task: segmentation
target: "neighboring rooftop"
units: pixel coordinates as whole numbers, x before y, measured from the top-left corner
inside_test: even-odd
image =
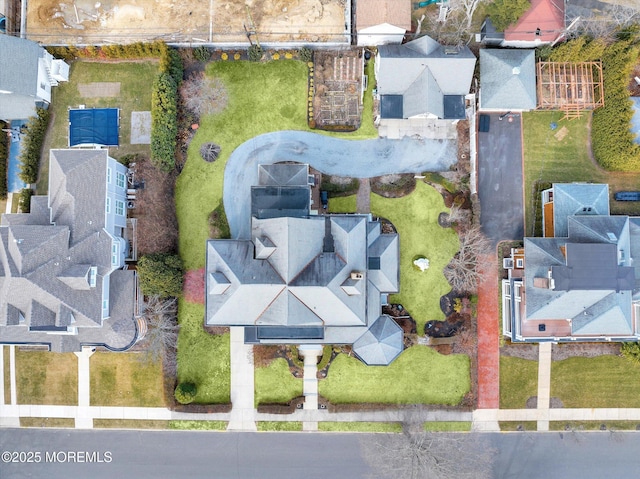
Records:
[[[387,24],[399,27],[407,31],[411,29],[411,0],[368,0],[356,2],[356,24],[358,31],[370,27],[383,24]]]
[[[564,4],[564,0],[531,0],[531,7],[518,19],[517,23],[506,28],[504,34],[505,42],[547,43],[551,43],[563,35],[564,35],[565,21],[564,15],[565,9]]]

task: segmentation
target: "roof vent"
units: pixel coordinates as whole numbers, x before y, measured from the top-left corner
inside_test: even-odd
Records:
[[[608,232],[606,233],[609,240],[613,242],[617,242],[617,238],[615,234],[611,232]]]
[[[447,55],[456,55],[460,52],[459,51],[458,47],[454,46],[445,46],[444,49],[444,53]]]
[[[361,280],[364,278],[364,274],[360,272],[354,271],[352,271],[350,275],[350,279],[355,280]]]
[[[519,75],[521,71],[520,68],[521,67],[513,67],[512,71],[513,75]]]
[[[533,284],[534,287],[538,288],[549,289],[550,285],[550,281],[549,278],[545,277],[534,277]]]

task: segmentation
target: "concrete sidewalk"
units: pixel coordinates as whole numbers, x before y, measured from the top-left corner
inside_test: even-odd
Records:
[[[542,411],[550,409],[550,392],[552,345],[550,342],[539,343],[538,383],[537,408]],[[537,422],[537,431],[549,431],[549,424],[548,420],[540,419]]]
[[[95,352],[95,348],[87,347],[83,347],[81,352],[74,353],[78,359],[78,415],[75,421],[76,428],[89,429],[93,428],[93,420],[86,409],[90,406],[90,357]]]
[[[229,420],[228,430],[256,431],[254,397],[254,375],[253,346],[244,343],[244,327],[230,327],[231,388],[231,401],[233,405]]]

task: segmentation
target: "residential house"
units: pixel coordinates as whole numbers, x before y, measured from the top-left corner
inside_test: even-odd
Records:
[[[380,125],[386,120],[399,120],[403,119],[418,120],[434,119],[457,120],[465,118],[466,110],[465,96],[469,93],[475,66],[476,58],[468,47],[443,46],[429,36],[424,36],[402,45],[384,45],[379,47],[375,67],[377,90],[380,100]]]
[[[610,216],[607,185],[585,184],[554,184],[551,189],[542,191],[544,238],[525,238],[523,248],[514,248],[503,265],[508,271],[508,278],[502,281],[503,333],[514,342],[633,341],[640,339],[639,317],[640,309],[640,270],[634,260],[640,253],[640,219],[626,216]]]
[[[0,34],[0,120],[11,120],[26,119],[35,114],[36,107],[47,107],[51,101],[51,87],[57,85],[62,81],[68,81],[69,75],[69,66],[62,60],[56,59],[38,44],[32,41],[7,35]]]
[[[110,157],[106,149],[87,150],[51,150],[50,155],[48,196],[32,196],[30,213],[4,214],[0,227],[0,343],[45,345],[55,352],[79,351],[83,345],[100,345],[112,350],[126,350],[135,343],[145,323],[138,323],[138,292],[136,271],[125,268],[130,246],[125,238],[127,226],[127,168]]]
[[[277,165],[259,166],[259,195],[252,194],[251,239],[208,240],[206,247],[206,304],[205,325],[210,326],[243,326],[245,333],[245,342],[267,344],[354,344],[354,353],[368,364],[388,364],[403,350],[402,330],[391,318],[380,313],[389,293],[397,292],[399,287],[399,242],[397,234],[382,232],[381,223],[368,215],[311,215],[308,210],[309,194],[305,196],[307,207],[302,204],[302,186],[295,179],[290,187],[286,187],[288,174],[303,179],[308,165]],[[274,207],[256,207],[255,200]]]
[[[479,111],[527,111],[535,109],[537,105],[535,50],[513,49],[494,49],[480,49],[480,78]]]
[[[483,43],[494,46],[526,48],[534,48],[546,44],[553,44],[561,40],[565,34],[565,0],[531,0],[531,6],[518,20],[515,24],[509,26],[502,32],[496,31],[490,18],[486,19],[481,28],[481,36]]]
[[[356,2],[356,14],[357,46],[374,46],[388,44],[398,44],[402,43],[405,33],[411,29],[411,11],[412,7],[411,0],[369,0]]]

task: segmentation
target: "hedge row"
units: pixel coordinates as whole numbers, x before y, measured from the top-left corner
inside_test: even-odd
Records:
[[[68,46],[50,46],[46,47],[47,51],[56,57],[68,60],[72,60],[80,58],[87,59],[122,59],[145,58],[161,58],[165,56],[170,49],[163,41],[156,41],[151,43],[144,43],[140,42],[123,45],[113,45],[97,46],[77,47],[72,45]]]
[[[29,188],[25,188],[20,191],[20,194],[18,200],[18,208],[20,212],[25,213],[29,213],[30,211],[31,198],[34,194],[33,190]]]
[[[175,81],[171,75],[167,73],[160,73],[156,79],[153,86],[151,112],[152,121],[151,134],[151,160],[154,165],[162,171],[169,172],[175,167],[175,152],[177,144],[177,135],[178,131],[177,118],[177,86]]]
[[[5,133],[0,131],[0,199],[4,200],[7,196],[8,185],[7,182],[7,173],[9,149],[9,137]],[[4,122],[0,121],[0,130],[8,128],[8,125]]]
[[[49,110],[41,109],[37,109],[36,116],[30,118],[27,124],[27,131],[22,140],[22,151],[20,156],[21,166],[19,176],[21,180],[28,184],[36,183],[38,177],[39,167],[42,147],[47,130],[50,114]]]
[[[608,46],[602,39],[590,40],[580,36],[578,39],[567,42],[551,51],[548,58],[552,61],[573,62],[602,60],[603,66],[604,98],[604,106],[593,112],[591,137],[594,156],[600,165],[608,170],[631,171],[640,170],[640,146],[633,142],[634,137],[630,130],[630,124],[633,112],[628,89],[629,78],[640,53],[640,48],[629,40],[620,40]]]

